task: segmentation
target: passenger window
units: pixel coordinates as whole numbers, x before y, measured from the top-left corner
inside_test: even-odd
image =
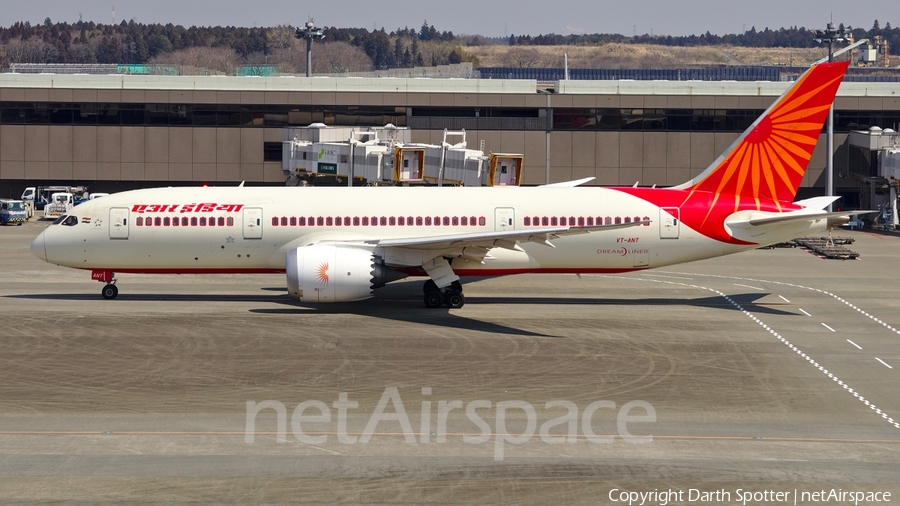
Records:
[[[476,218],[473,216],[472,216],[469,218],[470,226],[476,226]]]
[[[208,220],[208,226],[212,227],[215,226],[216,226],[216,218],[214,217],[209,217]]]
[[[228,217],[226,221],[227,221],[227,226],[229,226],[229,227],[234,225],[234,218],[232,217]]]
[[[310,216],[310,217],[307,218],[307,225],[310,226],[314,226],[315,222],[315,217]]]
[[[367,217],[362,217],[362,225],[364,226],[368,226],[369,224],[369,218]]]
[[[297,224],[297,218],[295,217],[291,217],[290,220],[290,226],[296,226]]]
[[[166,226],[170,226],[170,219],[169,217],[165,217],[163,220],[163,225]]]
[[[155,219],[154,217],[154,225],[157,226],[161,226],[161,219],[160,217],[156,217]]]
[[[400,216],[399,218],[398,216],[398,225],[403,226],[405,225],[405,217]]]
[[[593,217],[587,217],[587,221],[586,222],[587,226],[593,226],[594,222],[593,219],[594,221]]]
[[[641,220],[647,222],[643,225],[645,226],[649,226],[650,224],[649,222],[650,218],[646,216]]]
[[[335,217],[335,226],[342,226],[342,218],[340,217]]]
[[[629,223],[631,222],[631,218],[629,217],[625,217],[624,219],[624,223]]]
[[[615,217],[614,223],[617,224],[621,224],[621,218],[619,217]]]
[[[298,217],[298,223],[297,221],[298,226],[305,226],[306,224],[306,218],[304,217]]]
[[[641,222],[640,217],[637,217],[637,216],[633,218],[633,221],[636,222]]]
[[[388,224],[391,226],[395,226],[396,224],[396,218],[392,216],[389,218]]]
[[[549,225],[549,220],[547,216],[541,218],[541,222],[542,226],[546,226],[545,227]]]
[[[486,225],[486,221],[485,217],[481,216],[483,217],[479,217],[479,224],[480,226],[484,226]]]
[[[224,217],[219,217],[217,218],[218,226],[224,226],[225,224],[224,219],[225,221]]]
[[[408,216],[410,217],[407,217],[407,226],[412,226],[414,223],[414,219],[412,216]]]
[[[383,216],[381,217],[380,218],[380,225],[382,226],[386,226],[387,224],[387,218]]]
[[[198,218],[194,217],[192,217],[191,220],[191,226],[198,226]],[[148,222],[149,224],[149,220],[148,218]]]
[[[454,216],[453,218],[452,216],[452,225],[454,226],[458,226],[459,224],[459,218]]]
[[[136,226],[143,226],[143,217],[138,217],[136,220]]]
[[[578,226],[584,226],[585,224],[585,218],[583,217],[579,217],[578,220]]]
[[[462,216],[464,217],[461,217],[461,225],[464,226],[468,226],[468,219],[466,216]]]
[[[531,224],[531,218],[526,216],[524,219],[524,226],[530,226]]]
[[[173,218],[172,219],[172,226],[176,226],[176,227],[180,225],[180,219],[177,217]]]
[[[351,218],[349,217],[344,217],[343,225],[346,226],[350,226],[351,222]]]
[[[432,221],[431,217],[425,217],[425,226],[431,226],[432,222]]]
[[[325,218],[325,225],[328,226],[333,226],[333,218],[329,216]]]
[[[353,226],[359,226],[360,224],[360,218],[358,217],[354,217],[353,220]]]
[[[608,225],[612,224],[611,219],[611,217],[605,217],[605,224]]]
[[[320,227],[323,226],[324,226],[324,218],[320,216],[316,218],[316,225]]]
[[[278,219],[277,217],[273,217],[271,221],[271,224],[274,226],[278,226]]]
[[[550,218],[550,225],[553,226],[557,226],[558,224],[558,220],[556,216]]]
[[[443,217],[443,224],[444,226],[448,226],[450,225],[450,221],[449,217],[445,217],[447,216]]]
[[[205,217],[201,217],[200,220],[199,225],[202,226],[206,226],[206,219]],[[278,222],[274,223],[277,224],[277,223]]]
[[[422,226],[423,224],[423,218],[421,217],[417,217],[415,221],[415,224],[418,226]]]

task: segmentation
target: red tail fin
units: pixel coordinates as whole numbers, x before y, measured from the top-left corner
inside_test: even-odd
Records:
[[[794,199],[839,86],[848,66],[848,61],[815,65],[805,73],[703,173],[693,180],[678,187],[696,192],[708,192],[714,195],[713,206],[722,195],[734,196],[734,210],[738,210],[741,201],[759,204],[760,200],[790,202]]]

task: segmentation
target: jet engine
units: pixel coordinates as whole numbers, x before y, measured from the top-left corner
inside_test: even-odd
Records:
[[[367,250],[324,244],[300,247],[290,250],[286,253],[286,272],[288,292],[292,299],[307,303],[324,303],[356,301],[371,298],[373,290],[390,281],[404,277],[404,275],[384,268],[380,257]]]

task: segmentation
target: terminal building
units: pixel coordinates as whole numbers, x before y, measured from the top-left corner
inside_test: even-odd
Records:
[[[90,186],[92,191],[116,191],[139,187],[173,185],[283,184],[283,129],[321,123],[330,126],[382,127],[388,124],[408,128],[413,143],[440,144],[445,130],[465,131],[469,146],[483,147],[484,152],[524,154],[520,184],[533,185],[593,176],[598,185],[674,185],[689,180],[713,162],[788,86],[788,82],[711,81],[559,81],[540,87],[537,80],[499,79],[345,78],[30,74],[0,73],[0,197],[18,196],[24,187],[39,184],[77,184]],[[859,205],[864,183],[854,172],[871,171],[864,151],[851,149],[850,133],[875,127],[897,129],[900,118],[900,93],[895,82],[844,82],[835,103],[835,187],[847,208]],[[824,194],[826,158],[824,132],[801,188],[801,197]]]

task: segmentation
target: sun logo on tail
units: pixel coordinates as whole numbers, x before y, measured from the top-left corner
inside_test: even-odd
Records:
[[[327,272],[329,268],[328,262],[324,261],[317,266],[316,273],[317,278],[321,284],[327,285],[329,282],[329,276]]]

